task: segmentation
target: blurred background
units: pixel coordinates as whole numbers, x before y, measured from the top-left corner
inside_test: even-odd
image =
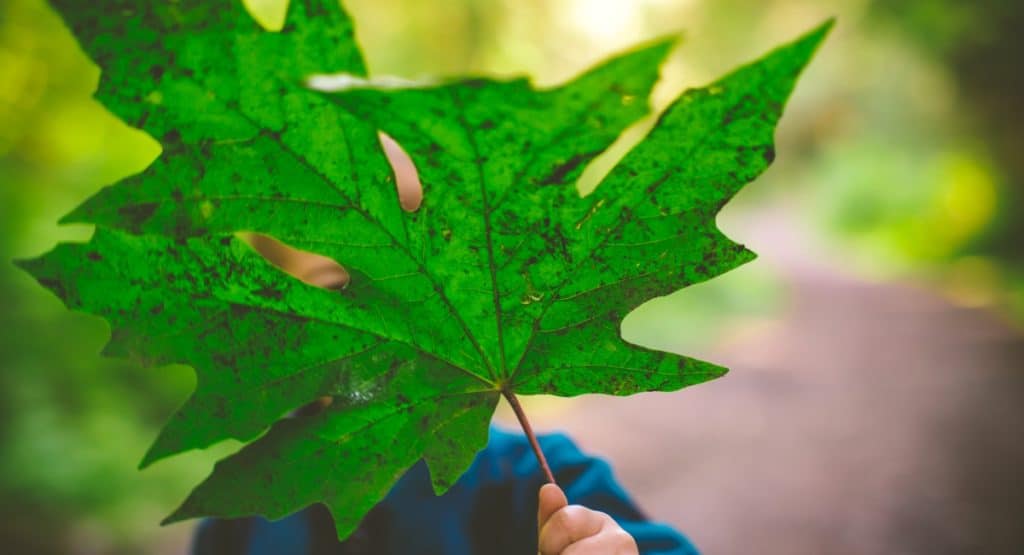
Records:
[[[655,36],[682,32],[685,39],[665,67],[654,101],[660,109],[686,86],[701,85],[833,15],[839,23],[800,83],[779,129],[778,161],[723,212],[719,223],[729,235],[761,254],[759,260],[718,279],[646,304],[627,318],[623,332],[630,341],[714,360],[733,368],[723,379],[680,392],[627,398],[531,399],[529,408],[538,428],[567,430],[586,450],[610,458],[621,479],[651,516],[675,524],[708,554],[1024,553],[1024,446],[1019,425],[1024,419],[1024,94],[1019,29],[1024,28],[1024,3],[1008,0],[829,0],[449,0],[348,0],[372,73],[411,77],[455,74],[533,75],[540,84],[556,84],[609,54]],[[157,523],[232,445],[176,457],[140,473],[135,467],[164,419],[189,394],[195,379],[185,366],[150,370],[98,356],[109,330],[98,318],[70,312],[8,261],[41,254],[60,240],[85,239],[90,228],[56,225],[57,219],[102,186],[141,170],[159,153],[154,141],[120,123],[90,98],[99,74],[43,0],[0,1],[0,408],[0,551],[7,553],[184,553],[192,527],[187,523],[160,529]],[[586,192],[651,123],[640,123],[586,172],[579,186]],[[271,14],[280,0],[250,1]],[[499,410],[499,421],[512,427],[514,420]]]

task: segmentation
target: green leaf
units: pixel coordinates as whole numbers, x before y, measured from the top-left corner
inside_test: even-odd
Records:
[[[134,357],[148,364],[186,363],[196,368],[197,391],[166,425],[142,464],[233,437],[251,443],[220,463],[168,521],[207,515],[282,517],[312,503],[326,503],[343,538],[413,463],[426,459],[438,494],[454,483],[486,443],[489,420],[500,394],[615,394],[671,390],[713,379],[726,371],[709,363],[627,344],[618,334],[621,317],[642,302],[733,269],[754,256],[716,230],[713,218],[731,195],[766,169],[774,155],[772,132],[798,76],[831,24],[827,24],[705,88],[685,92],[662,114],[657,124],[590,195],[581,198],[573,185],[587,164],[648,111],[647,100],[672,41],[657,41],[613,58],[559,87],[538,90],[526,80],[471,79],[418,88],[378,89],[358,78],[345,90],[325,95],[304,86],[312,74],[365,72],[349,19],[333,0],[294,1],[281,32],[266,32],[234,1],[58,1],[54,4],[87,52],[103,69],[96,97],[112,112],[160,140],[164,152],[147,170],[104,189],[63,219],[98,226],[88,244],[64,244],[23,266],[69,306],[107,318],[113,331],[105,355]],[[352,279],[342,292],[317,288],[292,277],[258,255],[240,236],[254,231],[344,264]],[[378,128],[395,138],[412,155],[424,187],[424,202],[416,212],[402,212],[389,166],[377,140]],[[285,416],[321,396],[332,399],[328,407],[314,416]]]

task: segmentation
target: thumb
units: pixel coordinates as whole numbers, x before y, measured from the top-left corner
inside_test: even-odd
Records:
[[[540,488],[538,498],[538,511],[537,515],[538,523],[538,534],[546,522],[554,513],[568,505],[567,497],[557,484],[547,483]]]

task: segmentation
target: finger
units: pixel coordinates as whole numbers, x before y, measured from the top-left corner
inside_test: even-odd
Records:
[[[570,505],[555,512],[546,522],[540,532],[538,543],[538,548],[542,555],[557,555],[562,553],[569,545],[598,533],[606,524],[606,519],[611,519],[607,515],[578,505]]]
[[[553,514],[560,509],[568,505],[567,499],[561,488],[554,484],[549,483],[542,486],[539,491],[538,498],[538,510],[537,514],[538,524],[538,533]]]
[[[594,554],[609,555],[639,555],[638,547],[633,537],[616,525],[611,527],[606,527],[597,534],[574,543],[567,547],[560,555],[590,555]]]

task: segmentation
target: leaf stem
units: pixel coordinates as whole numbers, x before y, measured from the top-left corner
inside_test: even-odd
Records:
[[[552,484],[556,484],[556,481],[538,442],[535,434],[516,396],[509,388],[505,387],[501,391],[503,395],[509,403],[515,413],[520,424],[529,441],[531,446],[545,476],[547,481]]]

